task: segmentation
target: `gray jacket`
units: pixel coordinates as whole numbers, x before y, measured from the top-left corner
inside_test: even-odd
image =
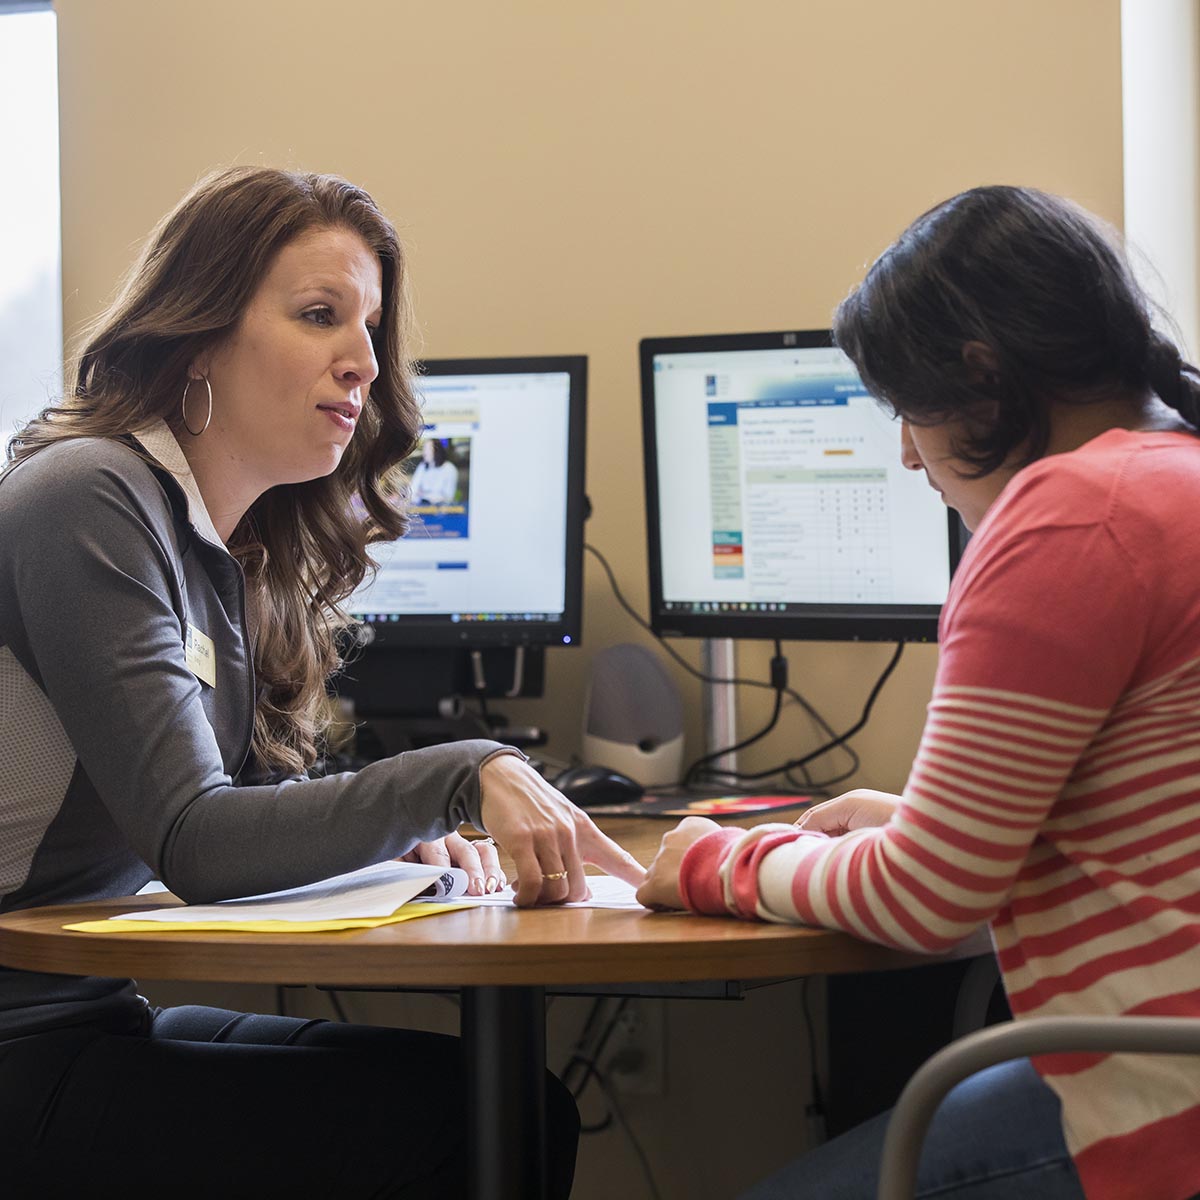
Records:
[[[0,742],[7,760],[0,774],[0,910],[132,894],[157,875],[183,900],[201,902],[291,887],[394,857],[467,821],[479,824],[479,768],[501,745],[490,741],[461,742],[398,755],[351,774],[239,787],[247,774],[255,695],[242,572],[214,530],[178,445],[161,422],[137,437],[159,465],[149,465],[128,445],[100,438],[55,443],[0,476]],[[145,1021],[146,1006],[130,981],[35,974],[0,968],[0,1039],[74,1024],[133,1031]],[[189,624],[213,644],[215,688],[190,670],[184,648]]]

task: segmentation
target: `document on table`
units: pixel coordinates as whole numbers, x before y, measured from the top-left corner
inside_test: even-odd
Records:
[[[466,898],[467,874],[462,869],[389,861],[296,888],[205,905],[174,906],[119,914],[106,921],[82,923],[65,927],[86,932],[144,931],[193,930],[313,931],[360,927],[426,915],[461,906],[425,903],[425,895],[436,902]]]
[[[390,861],[301,887],[207,905],[183,905],[124,913],[105,920],[66,924],[66,930],[89,933],[251,932],[268,933],[324,932],[374,927],[474,906],[513,907],[514,890],[510,887],[489,896],[466,896],[467,876],[464,870]],[[587,877],[591,898],[563,906],[618,909],[640,909],[633,886],[613,877],[599,875]]]
[[[586,880],[592,895],[590,899],[554,907],[625,909],[639,909],[643,907],[636,899],[634,886],[615,877],[604,875],[589,875]],[[512,905],[515,892],[512,887],[507,887],[501,891],[484,897],[471,897],[472,902],[478,905]]]

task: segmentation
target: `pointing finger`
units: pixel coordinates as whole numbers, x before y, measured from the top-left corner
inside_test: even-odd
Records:
[[[608,874],[638,887],[646,877],[646,869],[629,853],[590,822],[579,831],[579,845],[584,861],[596,866]]]

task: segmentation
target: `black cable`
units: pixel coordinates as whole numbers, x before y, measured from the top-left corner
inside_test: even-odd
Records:
[[[585,549],[595,556],[605,571],[615,597],[620,605],[634,620],[638,625],[653,636],[665,652],[690,674],[704,682],[728,686],[745,686],[763,688],[774,688],[772,683],[746,678],[722,678],[709,675],[697,669],[684,658],[633,609],[621,592],[612,569],[604,556],[592,544],[585,544]],[[836,737],[831,727],[823,716],[806,698],[793,688],[787,686],[784,693],[803,709],[809,717],[825,731],[831,739]],[[859,762],[857,754],[849,746],[843,746],[843,751],[853,759],[852,774],[858,770]]]
[[[572,1093],[575,1099],[579,1099],[571,1080],[573,1069],[577,1064],[582,1065],[582,1060],[578,1056],[584,1052],[589,1038],[597,1024],[605,1006],[606,998],[602,996],[595,998],[581,1030],[569,1052],[567,1060],[559,1075],[560,1080]]]
[[[843,743],[863,728],[869,719],[876,699],[901,658],[906,642],[899,641],[891,658],[871,690],[859,720],[827,747],[765,771],[730,773],[742,780],[755,780],[768,777],[772,775],[800,768],[824,750]]]
[[[721,685],[769,688],[774,684],[758,680],[739,678],[722,678],[711,676],[697,669],[679,654],[633,608],[622,594],[610,564],[601,552],[589,543],[585,543],[585,549],[599,561],[606,574],[612,590],[619,604],[638,625],[651,634],[665,651],[690,674],[704,682]],[[833,778],[815,783],[806,777],[806,788],[823,788],[851,777],[859,770],[860,761],[856,751],[836,735],[826,719],[809,701],[793,688],[787,687],[784,693],[801,707],[806,713],[831,739],[816,750],[806,759],[806,763],[835,748],[839,748],[851,758],[851,765],[847,771]],[[719,776],[726,772],[712,772]],[[789,785],[798,786],[789,779]]]
[[[861,768],[861,761],[857,752],[852,745],[847,742],[833,748],[839,749],[851,760],[846,769],[834,775],[818,779],[814,779],[805,763],[798,768],[804,776],[802,780],[793,777],[790,769],[782,772],[788,786],[799,792],[822,792],[855,776]],[[819,712],[808,709],[808,715],[814,719],[814,723],[828,735],[830,742],[821,745],[827,747],[838,741],[838,737]],[[709,772],[710,779],[718,779],[723,773],[715,770]],[[796,695],[789,688],[788,695]],[[737,783],[734,779],[731,786]]]
[[[843,734],[835,736],[831,741],[802,757],[764,771],[754,772],[724,771],[720,773],[738,781],[756,781],[781,773],[788,777],[791,770],[804,768],[809,762],[832,749],[842,745],[864,727],[868,720],[878,695],[898,663],[906,643],[900,640],[891,659],[872,688],[858,722]],[[830,780],[823,781],[821,786],[826,787],[849,777],[852,771]],[[854,756],[857,770],[858,758],[856,752]]]
[[[801,989],[801,1007],[809,1046],[812,1100],[806,1109],[806,1115],[811,1119],[821,1120],[823,1126],[826,1111],[820,1082],[818,1064],[818,1051],[814,1025],[809,1006],[809,985],[814,982],[813,976],[803,978]]]
[[[647,1184],[648,1189],[653,1200],[661,1200],[661,1193],[658,1187],[645,1151],[628,1121],[621,1106],[607,1080],[601,1073],[593,1068],[594,1075],[609,1104],[610,1110],[628,1139],[638,1159]]]
[[[704,755],[692,762],[683,773],[682,786],[687,789],[703,766],[727,755],[735,753],[759,741],[773,731],[778,722],[787,685],[787,659],[783,656],[781,641],[775,638],[774,645],[775,655],[771,662],[771,685],[774,689],[774,704],[772,713],[766,725],[754,734],[732,745]],[[726,774],[730,772],[721,771],[717,774]]]
[[[606,1096],[604,1114],[599,1121],[584,1121],[581,1114],[580,1119],[580,1134],[593,1133],[604,1133],[606,1129],[611,1129],[613,1124],[612,1107],[607,1101]],[[594,1079],[600,1090],[600,1094],[604,1097],[604,1088],[600,1087],[601,1072],[599,1068],[591,1058],[581,1055],[576,1058],[588,1072],[587,1077],[589,1082]]]
[[[326,993],[330,1001],[339,1022],[344,1023],[349,1023],[349,1019],[344,1008],[340,997],[335,990],[329,989]]]
[[[606,1109],[604,1117],[600,1120],[594,1123],[584,1123],[581,1119],[580,1130],[580,1135],[589,1135],[604,1132],[611,1128],[614,1122],[611,1110]]]
[[[621,591],[612,568],[603,554],[593,544],[585,543],[584,549],[596,558],[605,572],[617,602],[639,627],[651,634],[666,653],[693,677],[710,684],[764,688],[774,688],[771,683],[752,679],[715,677],[700,671],[679,654],[668,642],[654,631],[652,627],[628,602]],[[858,771],[860,764],[856,751],[844,744],[845,738],[839,739],[827,721],[811,703],[795,689],[788,687],[784,693],[803,709],[810,718],[824,730],[831,740],[814,751],[805,761],[810,761],[837,747],[852,758],[852,765],[849,772],[827,782],[839,782]],[[810,786],[823,787],[828,783],[818,783]]]
[[[603,997],[597,1001],[562,1073],[559,1078],[566,1084],[568,1075],[577,1064],[584,1069],[583,1079],[571,1091],[577,1105],[593,1078],[599,1083],[600,1077],[596,1064],[601,1058],[605,1048],[629,1002],[630,997],[623,997],[613,1011],[596,1044],[589,1054],[582,1053],[584,1038],[589,1029],[593,1028]],[[612,1124],[611,1112],[600,1123],[582,1128],[581,1132],[593,1133],[602,1131]]]
[[[825,780],[814,782],[805,768],[799,768],[804,771],[806,787],[820,789],[850,777],[858,772],[861,764],[858,754],[850,744],[842,743],[835,747],[837,736],[823,715],[804,698],[800,693],[789,687],[785,693],[797,703],[830,740],[819,745],[817,757],[835,748],[840,749],[850,760],[850,766],[839,775]]]
[[[790,770],[783,773],[789,785],[799,790],[825,791],[853,777],[860,770],[857,762],[854,766],[837,775],[819,780],[814,780],[808,771],[806,765],[799,768],[804,774],[804,781],[794,779]],[[854,753],[847,743],[842,748]]]
[[[656,634],[652,627],[627,601],[620,589],[611,566],[602,553],[589,543],[585,543],[584,549],[596,557],[607,575],[610,586],[619,604],[638,625],[656,639],[666,653],[690,674],[704,682],[725,685],[770,688],[771,684],[763,681],[744,678],[722,678],[709,675],[696,668],[671,647],[667,641]],[[806,703],[798,694],[790,693],[801,705]]]

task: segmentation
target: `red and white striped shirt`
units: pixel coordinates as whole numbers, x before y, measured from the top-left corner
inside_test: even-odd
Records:
[[[879,943],[938,952],[990,920],[1013,1015],[1144,1014],[1200,1016],[1200,439],[1191,434],[1110,430],[1074,452],[1047,457],[1018,472],[984,519],[955,577],[941,621],[939,667],[921,743],[898,810],[889,824],[832,838],[777,825],[709,834],[687,851],[680,888],[692,909],[838,928]],[[1200,1065],[1185,1056],[1072,1055],[1043,1056],[1033,1064],[1062,1100],[1066,1140],[1090,1200],[1185,1200],[1200,1189]]]

